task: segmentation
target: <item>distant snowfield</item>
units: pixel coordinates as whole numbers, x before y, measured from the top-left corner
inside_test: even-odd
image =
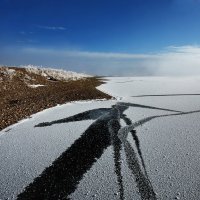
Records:
[[[27,119],[5,129],[0,132],[0,161],[1,165],[0,176],[0,199],[16,199],[18,194],[20,199],[26,199],[28,194],[31,200],[38,195],[44,199],[50,199],[53,195],[55,199],[67,197],[74,200],[81,199],[184,199],[199,199],[200,193],[199,187],[200,177],[200,161],[199,157],[200,147],[200,77],[171,78],[163,77],[118,77],[106,79],[106,83],[97,88],[117,98],[115,100],[101,101],[99,100],[67,103],[38,113]],[[55,188],[60,188],[61,194],[56,193]],[[45,195],[44,191],[50,195]]]

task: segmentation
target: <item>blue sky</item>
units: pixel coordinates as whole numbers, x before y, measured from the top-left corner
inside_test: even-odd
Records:
[[[20,65],[31,64],[58,67],[67,69],[95,74],[114,75],[138,75],[177,74],[178,70],[183,70],[182,74],[192,74],[200,65],[199,59],[200,29],[200,0],[56,0],[0,0],[0,64],[9,65]],[[192,66],[196,66],[194,70]]]

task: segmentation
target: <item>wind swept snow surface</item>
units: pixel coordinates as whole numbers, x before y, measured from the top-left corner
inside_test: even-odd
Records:
[[[115,97],[119,100],[74,102],[52,108],[34,115],[31,118],[9,127],[0,132],[1,169],[0,174],[0,199],[119,199],[143,199],[199,199],[200,193],[199,187],[200,177],[200,169],[199,150],[200,137],[199,133],[200,127],[199,121],[200,117],[200,78],[196,77],[184,78],[142,77],[125,77],[121,78],[107,78],[106,83],[97,88]]]

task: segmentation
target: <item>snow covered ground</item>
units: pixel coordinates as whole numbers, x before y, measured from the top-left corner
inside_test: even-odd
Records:
[[[200,144],[200,81],[199,77],[178,78],[156,77],[116,77],[107,79],[106,83],[97,88],[113,96],[118,100],[100,101],[74,102],[48,109],[34,115],[27,119],[5,129],[0,132],[0,161],[1,165],[0,176],[0,199],[27,199],[72,199],[148,199],[199,199],[200,193],[200,162],[199,158]]]
[[[31,84],[33,85],[29,85],[27,86],[33,88],[42,87],[46,85],[36,84]]]

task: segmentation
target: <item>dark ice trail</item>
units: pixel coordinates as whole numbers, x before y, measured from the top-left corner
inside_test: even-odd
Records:
[[[102,116],[109,112],[110,110],[110,108],[99,108],[101,109],[97,109],[86,111],[82,113],[77,114],[73,116],[57,120],[50,122],[44,122],[37,125],[34,127],[39,127],[50,126],[54,124],[66,123],[71,122],[86,120],[95,120],[101,116]]]
[[[70,193],[71,195],[75,191],[84,174],[91,169],[94,164],[102,155],[109,146],[113,146],[114,154],[113,152],[113,157],[115,165],[115,174],[116,172],[120,200],[124,200],[124,187],[121,162],[121,152],[124,148],[127,164],[134,177],[141,199],[144,200],[148,199],[153,200],[157,199],[152,185],[148,176],[145,164],[140,146],[140,142],[134,129],[139,126],[155,118],[164,117],[175,116],[200,112],[199,110],[196,111],[184,112],[163,108],[155,107],[144,105],[120,102],[110,108],[102,108],[90,110],[65,118],[49,122],[43,122],[34,126],[40,128],[56,124],[87,120],[95,120],[79,138],[48,167],[43,171],[41,175],[34,180],[22,193],[18,195],[18,200],[32,200],[69,199]],[[145,118],[133,123],[123,112],[130,107],[136,107],[148,109],[152,109],[175,112],[171,114],[153,116]],[[131,133],[137,152],[136,152],[127,139],[127,136],[129,132]],[[127,126],[121,128],[120,119],[124,120]]]
[[[200,96],[200,94],[160,94],[156,95],[142,95],[130,96],[133,97],[159,97],[174,96]]]

